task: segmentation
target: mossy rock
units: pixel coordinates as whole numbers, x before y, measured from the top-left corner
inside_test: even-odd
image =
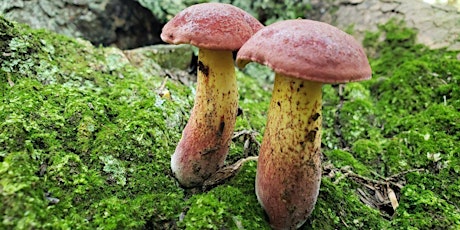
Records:
[[[191,65],[192,57],[193,53],[192,46],[184,44],[178,45],[170,45],[158,44],[160,45],[155,45],[144,47],[134,49],[125,51],[125,53],[128,57],[132,63],[136,63],[141,66],[144,64],[152,61],[158,65],[160,65],[156,68],[187,70]]]

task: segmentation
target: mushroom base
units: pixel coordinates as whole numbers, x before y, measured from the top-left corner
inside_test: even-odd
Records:
[[[238,96],[235,72],[231,51],[220,51],[200,49],[198,59],[198,66],[197,83],[195,101],[189,120],[183,131],[182,137],[171,159],[171,167],[174,174],[182,186],[187,187],[192,187],[199,186],[222,166],[227,155],[231,138],[235,124],[238,104]]]
[[[256,194],[259,201],[268,215],[271,226],[275,229],[296,229],[304,223],[313,210],[319,193],[321,174],[320,146],[321,142],[321,114],[322,98],[321,83],[314,82],[297,79],[277,74],[275,78],[275,82],[267,120],[265,132],[259,155],[256,179]]]

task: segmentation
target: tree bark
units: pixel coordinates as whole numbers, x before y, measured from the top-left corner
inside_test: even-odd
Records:
[[[315,13],[312,15],[313,19],[323,21],[334,25],[344,30],[353,27],[354,35],[358,40],[362,40],[366,31],[377,31],[378,25],[383,24],[392,18],[404,21],[408,27],[418,31],[417,42],[424,44],[433,49],[440,48],[446,48],[449,50],[460,51],[460,14],[458,10],[453,7],[432,5],[419,0],[334,0],[328,1],[312,0],[313,9]]]
[[[45,28],[69,36],[82,38],[91,42],[95,45],[103,45],[105,46],[114,45],[122,49],[126,49],[159,43],[161,42],[159,35],[161,31],[162,24],[156,19],[150,11],[140,5],[137,1],[131,0],[128,1],[124,0],[0,0],[0,14],[4,14],[8,19],[27,24],[34,28]]]

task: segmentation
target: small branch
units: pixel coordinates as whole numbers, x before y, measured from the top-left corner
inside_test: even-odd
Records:
[[[209,190],[211,188],[224,183],[224,182],[233,177],[238,173],[244,163],[248,161],[256,161],[258,160],[258,156],[253,156],[245,158],[239,160],[235,163],[231,165],[226,166],[218,170],[218,171],[205,181],[202,187],[203,191]]]
[[[385,180],[389,181],[394,179],[395,178],[405,175],[412,172],[422,172],[427,170],[425,169],[413,169],[409,170],[403,171],[385,178]]]
[[[256,144],[258,149],[259,149],[261,145],[259,141],[257,140],[256,136],[260,134],[259,133],[255,131],[249,130],[244,130],[237,132],[232,136],[232,140],[233,140],[242,136],[245,136],[246,140],[244,140],[243,151],[244,156],[248,156],[249,155],[250,147],[251,142]]]
[[[395,186],[401,189],[401,185],[397,183],[392,181],[395,178],[400,177],[408,173],[426,171],[425,169],[414,169],[403,171],[385,178],[380,176],[383,180],[377,180],[366,177],[355,173],[346,167],[343,167],[339,169],[345,174],[345,177],[353,177],[364,181],[374,183],[372,184],[386,185],[390,184]],[[340,177],[341,180],[344,177]],[[336,180],[334,183],[338,183]]]

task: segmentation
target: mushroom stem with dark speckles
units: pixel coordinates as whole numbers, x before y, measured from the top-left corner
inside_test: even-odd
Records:
[[[285,229],[285,226],[301,225],[310,214],[315,205],[319,190],[321,174],[320,148],[321,142],[321,110],[322,98],[321,83],[313,82],[276,74],[273,92],[268,114],[266,127],[259,155],[256,183],[256,193],[260,203],[267,212],[272,226],[276,229]]]
[[[322,118],[321,114],[322,104],[322,83],[337,83],[370,79],[371,70],[366,56],[363,49],[351,36],[328,24],[309,20],[298,19],[278,22],[270,25],[260,30],[242,46],[237,55],[237,66],[244,67],[248,62],[253,61],[267,65],[275,71],[275,82],[267,119],[267,123],[259,154],[256,177],[256,194],[259,201],[268,215],[271,226],[275,229],[295,229],[300,227],[313,211],[318,196],[321,178],[321,140]]]
[[[222,166],[228,153],[231,138],[235,124],[238,107],[238,96],[234,63],[232,57],[232,51],[238,50],[254,33],[264,26],[247,12],[229,4],[217,3],[202,3],[184,9],[164,26],[161,37],[166,42],[174,44],[190,44],[199,47],[197,83],[195,101],[190,118],[184,130],[181,138],[171,159],[171,168],[175,176],[181,185],[185,187],[192,187],[199,186]]]
[[[190,187],[199,185],[203,182],[222,166],[227,154],[235,123],[238,104],[238,98],[237,85],[232,57],[232,53],[228,51],[219,51],[204,49],[200,49],[199,53],[198,62],[197,85],[194,105],[188,122],[183,131],[183,135],[177,146],[174,154],[171,159],[171,166],[173,171],[183,186]]]

